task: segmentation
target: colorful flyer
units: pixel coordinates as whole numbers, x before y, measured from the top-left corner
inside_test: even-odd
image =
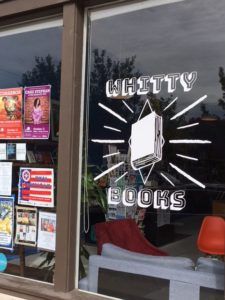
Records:
[[[14,196],[6,197],[1,196],[0,199],[0,248],[13,250],[14,223]]]
[[[35,206],[40,207],[54,207],[54,170],[47,168],[20,168],[19,183],[18,200],[18,204]]]
[[[44,85],[42,86],[38,86],[28,87],[24,88],[24,139],[48,139],[50,134],[50,117],[51,85]]]
[[[17,205],[16,210],[16,229],[15,244],[20,244],[35,247],[37,243],[37,209],[35,208],[19,207]]]
[[[19,87],[20,88],[0,89],[0,139],[21,139],[22,137],[22,131],[23,127],[22,122],[22,94],[23,88]]]
[[[38,236],[38,240],[37,247],[44,250],[51,251],[55,251],[56,237],[56,214],[54,213],[50,213],[42,211],[40,211],[39,214]]]

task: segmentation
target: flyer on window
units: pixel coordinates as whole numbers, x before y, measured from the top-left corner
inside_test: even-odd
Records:
[[[0,143],[0,160],[6,160],[7,158],[6,145],[8,144],[4,143]]]
[[[12,192],[12,162],[0,162],[0,195],[9,196],[11,196]]]
[[[16,210],[16,229],[15,244],[20,244],[35,247],[37,243],[37,208],[18,207],[17,205]]]
[[[19,87],[18,88],[2,89],[0,89],[0,139],[21,139],[22,137],[23,126],[22,123],[22,96],[23,88]]]
[[[7,143],[6,152],[6,154],[7,160],[11,160],[24,161],[26,160],[26,143]]]
[[[12,250],[13,248],[14,225],[14,196],[6,197],[0,196],[0,248]]]
[[[35,206],[40,207],[54,207],[54,170],[49,168],[20,168],[19,181],[18,204]]]
[[[50,213],[42,211],[39,212],[38,233],[38,240],[37,247],[44,250],[51,251],[55,251],[56,235],[56,214],[54,213]]]
[[[28,87],[24,88],[24,139],[48,139],[50,134],[50,112],[51,90],[51,85],[44,85],[38,86]]]

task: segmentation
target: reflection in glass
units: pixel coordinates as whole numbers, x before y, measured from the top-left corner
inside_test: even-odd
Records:
[[[224,14],[224,2],[219,0],[215,2],[198,0],[164,4],[135,11],[116,14],[114,10],[106,12],[105,17],[101,12],[91,13],[91,28],[89,33],[90,47],[87,71],[85,139],[83,153],[84,161],[82,211],[82,220],[84,224],[81,239],[82,248],[91,254],[99,252],[99,244],[112,243],[125,250],[143,253],[141,247],[135,251],[129,247],[135,236],[123,236],[120,228],[108,230],[108,235],[97,229],[101,223],[112,224],[124,220],[133,219],[145,238],[158,249],[166,251],[169,256],[188,258],[192,266],[198,266],[200,256],[204,256],[197,247],[197,238],[204,217],[210,215],[225,216],[224,203],[225,180],[224,139],[225,80],[224,71],[224,56],[225,36],[222,29],[225,25]],[[106,282],[100,276],[99,292],[125,299],[136,299],[132,287],[132,283],[138,291],[140,299],[147,297],[154,299],[168,299],[168,286],[164,283],[154,286],[152,278],[148,277],[149,283],[147,292],[142,286],[139,290],[136,284],[140,280],[138,271],[131,284],[120,274],[111,274],[112,270],[105,270],[108,279],[112,275],[115,280]],[[223,290],[209,289],[205,286],[203,293],[207,299],[213,299],[215,293],[222,299]],[[81,255],[81,266],[87,267],[81,275],[84,279],[88,272],[88,253]],[[89,196],[89,190],[92,184],[105,197]],[[130,259],[130,253],[121,251],[123,259],[134,265],[134,259]],[[173,204],[175,197],[179,198],[181,205],[177,210]],[[140,93],[140,81],[144,87],[147,92]],[[221,256],[216,258],[222,265]],[[128,83],[129,87],[123,86],[124,82]],[[147,82],[143,83],[144,75]]]
[[[58,117],[59,113],[60,87],[61,59],[61,49],[62,27],[55,27],[53,28],[32,31],[6,36],[1,36],[0,41],[1,45],[0,50],[0,89],[19,87],[46,85],[50,84],[52,88],[52,92],[51,99],[54,103],[54,119],[52,115],[52,126],[54,123],[54,129],[52,128],[52,133],[49,140],[45,141],[33,140],[25,140],[27,151],[27,157],[25,162],[13,162],[13,176],[12,189],[15,196],[15,205],[17,205],[18,183],[18,176],[20,167],[50,168],[54,169],[55,177],[55,186],[56,188],[57,171],[58,135],[59,121]],[[48,251],[40,250],[36,247],[26,246],[22,242],[22,245],[16,244],[11,252],[6,250],[0,249],[6,255],[8,263],[5,273],[53,283],[54,279],[55,255],[55,251]],[[27,216],[22,217],[21,233],[27,224],[29,224]],[[51,214],[53,221],[49,221],[48,232],[53,232],[54,218],[53,214]],[[54,214],[57,208],[50,208],[44,214],[50,216],[49,212]],[[1,143],[7,143],[8,141],[2,139]],[[32,244],[36,244],[36,239]],[[16,238],[22,238],[22,232],[21,236]],[[21,142],[19,141],[10,141],[13,142]],[[16,221],[16,213],[15,215],[15,223]],[[37,209],[39,211],[44,209]]]

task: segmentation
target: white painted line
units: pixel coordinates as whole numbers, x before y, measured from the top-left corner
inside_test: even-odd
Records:
[[[183,129],[193,127],[199,125],[199,123],[191,123],[193,124],[189,124],[184,126],[177,127],[177,129]]]
[[[172,101],[165,107],[163,111],[166,111],[176,100],[177,102],[178,97],[177,97]]]
[[[198,159],[193,157],[187,156],[180,154],[175,154],[179,157],[180,157],[191,160],[198,161]]]
[[[115,180],[115,183],[122,179],[125,175],[126,177],[126,174],[129,172],[125,172],[125,173]]]
[[[182,141],[182,139],[180,140],[169,140],[169,143],[174,144],[209,144],[212,142],[208,140],[196,140],[198,139],[194,140],[184,139]]]
[[[122,100],[123,103],[133,114],[134,112],[124,100]]]
[[[108,157],[118,155],[121,153],[119,152],[114,152],[116,153],[111,153],[103,156],[103,158],[107,158]]]
[[[104,125],[103,127],[107,129],[119,132],[121,132],[121,130],[116,128]]]
[[[90,141],[97,143],[104,143],[113,144],[116,143],[114,144],[119,143],[123,143],[126,141],[124,140],[105,140],[97,139],[93,139]]]
[[[117,164],[108,169],[100,174],[94,178],[94,182],[95,181],[109,173],[113,170],[119,167],[123,164],[125,163],[123,162],[121,162]]]
[[[177,171],[179,173],[194,183],[199,186],[203,188],[205,188],[205,185],[200,182],[185,172],[178,167],[171,163],[169,163],[171,167]]]
[[[184,109],[183,110],[172,117],[171,118],[170,120],[173,120],[180,116],[184,114],[188,111],[190,110],[203,101],[207,98],[207,95],[204,95],[204,96],[200,98],[190,105]]]
[[[165,174],[161,173],[160,173],[162,177],[168,181],[172,186],[176,186],[174,184]]]
[[[125,123],[127,123],[127,121],[117,113],[115,112],[111,109],[101,103],[98,103],[99,106],[114,116]]]

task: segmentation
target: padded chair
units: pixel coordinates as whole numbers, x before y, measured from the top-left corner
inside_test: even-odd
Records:
[[[140,231],[137,225],[134,220],[130,219],[126,219],[122,220],[118,220],[99,223],[95,224],[95,229],[98,251],[99,256],[102,251],[102,247],[104,243],[109,243],[127,250],[139,253],[146,254],[154,255],[167,256],[168,254],[152,245],[143,235]]]
[[[203,219],[203,220],[198,237],[197,243],[198,249],[202,252],[206,254],[213,255],[224,255],[225,253],[225,221],[222,217],[212,216],[208,216]]]

